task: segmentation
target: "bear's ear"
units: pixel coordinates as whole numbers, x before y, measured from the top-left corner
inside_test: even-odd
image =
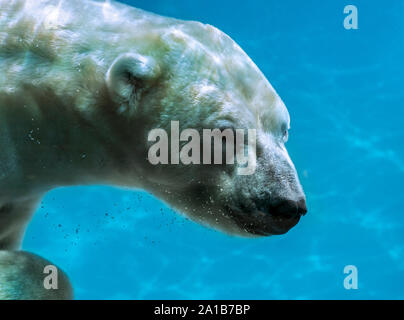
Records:
[[[107,86],[113,100],[120,105],[119,109],[119,113],[128,112],[132,113],[136,110],[136,106],[143,90],[148,88],[151,84],[160,74],[160,67],[152,57],[145,56],[133,53],[127,53],[120,56],[113,62],[108,71],[106,77]]]

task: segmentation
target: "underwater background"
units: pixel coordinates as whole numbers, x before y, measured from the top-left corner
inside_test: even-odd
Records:
[[[47,194],[28,229],[23,248],[45,257],[66,271],[74,285],[76,299],[404,299],[404,219],[403,196],[404,160],[404,1],[348,0],[321,1],[269,0],[202,0],[140,0],[123,2],[159,14],[212,24],[227,33],[246,51],[267,77],[285,103],[291,116],[290,138],[287,147],[307,196],[308,214],[286,235],[255,239],[231,237],[195,224],[175,213],[163,203],[147,193],[101,186],[61,188]],[[347,30],[343,27],[344,7],[350,3],[358,7],[359,30]],[[345,265],[355,265],[358,270],[358,290],[346,290],[343,286]]]

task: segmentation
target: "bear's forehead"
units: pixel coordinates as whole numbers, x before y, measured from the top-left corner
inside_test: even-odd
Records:
[[[203,55],[208,57],[218,64],[218,66],[233,60],[234,66],[244,67],[249,66],[252,62],[248,56],[244,52],[231,38],[216,28],[212,26],[192,21],[181,21],[183,22],[174,23],[168,28],[162,29],[162,40],[167,43],[169,47],[178,48],[180,47],[184,52],[194,56]]]
[[[184,23],[183,22],[172,26],[163,32],[162,38],[170,47],[179,52],[180,56],[175,67],[178,73],[184,67],[183,72],[191,73],[190,65],[198,68],[197,79],[192,79],[196,81],[190,86],[190,92],[199,100],[210,97],[216,101],[221,98],[223,101],[220,119],[233,119],[243,122],[246,127],[251,126],[255,128],[261,128],[265,131],[279,130],[283,126],[289,127],[289,114],[284,104],[274,89],[259,69],[243,50],[228,36],[214,27],[196,22]],[[209,82],[203,77],[209,76]]]

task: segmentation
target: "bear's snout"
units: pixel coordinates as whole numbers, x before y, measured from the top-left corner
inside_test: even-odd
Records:
[[[299,222],[301,217],[307,213],[306,199],[302,198],[298,200],[283,199],[278,201],[274,204],[272,204],[264,211],[260,211],[259,213],[261,216],[261,222],[258,229],[253,230],[249,230],[256,234],[271,235],[279,234],[283,234],[287,232],[295,226]]]
[[[251,235],[260,236],[278,235],[286,233],[298,223],[301,217],[307,213],[307,208],[305,198],[302,198],[298,200],[282,199],[273,204],[266,206],[260,206],[260,208],[249,212],[244,210],[238,210],[233,208],[231,211],[235,221],[239,226],[241,228],[246,231]]]
[[[301,199],[297,201],[291,200],[283,200],[279,202],[275,205],[269,207],[269,213],[274,216],[277,217],[291,218],[300,217],[301,215],[305,215],[307,213],[307,209],[306,202],[304,198]]]

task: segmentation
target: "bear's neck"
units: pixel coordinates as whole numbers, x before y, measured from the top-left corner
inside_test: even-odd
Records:
[[[113,127],[119,127],[119,123],[112,123],[95,114],[87,117],[89,110],[81,111],[74,107],[74,102],[67,97],[59,97],[51,92],[37,92],[26,90],[12,95],[0,94],[0,199],[9,195],[15,197],[35,193],[43,193],[55,187],[60,186],[94,184],[116,184],[113,180],[120,176],[129,174],[124,169],[130,167],[124,163],[128,156],[123,154],[124,150],[119,142],[121,138],[115,136]],[[103,108],[102,104],[96,107]]]

